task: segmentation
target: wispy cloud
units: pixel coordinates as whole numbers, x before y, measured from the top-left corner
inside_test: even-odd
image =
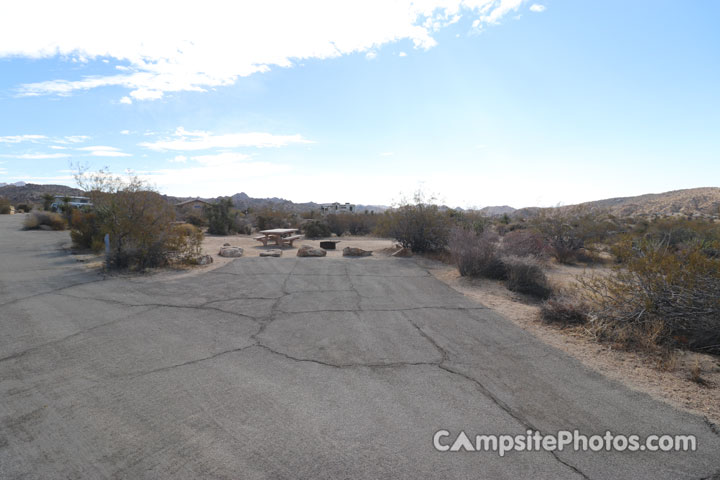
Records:
[[[530,11],[538,13],[540,13],[546,10],[546,8],[544,5],[538,4],[534,4],[530,6]]]
[[[80,151],[89,152],[86,154],[90,156],[105,157],[128,157],[132,155],[121,151],[118,148],[110,146],[104,146],[90,146],[78,148],[76,149]]]
[[[43,135],[38,135],[28,134],[26,135],[18,135],[4,136],[0,136],[0,143],[11,143],[32,142],[34,143],[43,140],[47,139],[47,137]]]
[[[22,154],[10,155],[0,155],[5,158],[26,159],[49,159],[66,158],[71,155],[64,153],[26,153]]]
[[[18,89],[20,95],[69,95],[74,92],[108,86],[120,86],[130,91],[118,100],[123,103],[162,98],[167,92],[198,91],[233,84],[238,78],[266,71],[275,66],[289,67],[306,59],[323,59],[376,50],[385,44],[409,39],[417,49],[429,49],[436,45],[435,33],[463,16],[475,17],[475,27],[496,23],[505,15],[519,8],[523,0],[401,0],[397,1],[373,0],[352,3],[331,1],[301,2],[290,0],[271,2],[208,2],[199,10],[193,2],[162,0],[151,2],[134,0],[108,5],[69,0],[44,4],[42,18],[38,17],[35,2],[8,2],[0,19],[0,57],[16,56],[34,58],[63,57],[82,63],[98,60],[115,66],[117,74],[88,76],[77,80],[53,79],[21,85]],[[157,28],[157,19],[163,19],[163,29]],[[98,25],[102,25],[102,35],[97,35]],[[239,45],[253,48],[235,48]]]
[[[298,134],[292,135],[277,135],[261,132],[223,134],[217,135],[210,132],[198,131],[187,131],[180,126],[172,137],[150,142],[141,142],[140,146],[157,151],[190,151],[207,150],[216,148],[229,149],[244,147],[279,147],[294,144],[305,144],[314,143]]]

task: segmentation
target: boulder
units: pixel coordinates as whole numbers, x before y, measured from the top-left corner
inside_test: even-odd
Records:
[[[355,247],[345,247],[343,250],[343,256],[354,256],[358,257],[363,256],[368,256],[372,255],[372,251],[369,251],[365,250]]]
[[[226,247],[231,246],[231,244],[229,243],[224,243],[223,246]]]
[[[278,257],[282,256],[282,250],[276,249],[270,249],[272,250],[267,250],[260,252],[259,256],[262,257]]]
[[[297,254],[298,257],[322,257],[326,256],[327,252],[319,248],[316,248],[310,245],[303,245],[298,249]]]
[[[212,263],[214,261],[212,256],[208,255],[203,255],[199,257],[198,256],[197,263],[199,265],[208,265]]]
[[[225,246],[220,249],[219,255],[223,257],[241,257],[243,254],[243,249],[240,247],[225,247]]]

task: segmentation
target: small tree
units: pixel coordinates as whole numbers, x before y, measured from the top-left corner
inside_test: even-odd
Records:
[[[43,203],[43,210],[48,211],[49,211],[54,200],[54,196],[50,193],[46,193],[42,195]]]
[[[233,219],[231,215],[232,202],[230,198],[221,198],[218,202],[205,207],[205,215],[208,221],[208,233],[216,235],[227,235],[231,232],[233,225]]]

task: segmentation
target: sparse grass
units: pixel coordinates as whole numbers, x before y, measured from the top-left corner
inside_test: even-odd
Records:
[[[53,230],[64,230],[66,227],[66,221],[62,216],[56,213],[46,212],[33,212],[26,217],[23,223],[23,230],[36,230],[41,228],[41,226],[46,226]]]

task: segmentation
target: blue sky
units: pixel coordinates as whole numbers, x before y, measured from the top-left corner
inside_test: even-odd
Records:
[[[73,184],[72,165],[135,171],[169,195],[227,196],[242,191],[257,197],[278,196],[300,201],[389,204],[420,189],[452,206],[475,207],[504,204],[515,206],[569,204],[587,200],[715,185],[720,177],[720,2],[620,1],[425,0],[412,3],[403,1],[250,3],[209,2],[198,12],[196,2],[124,2],[113,7],[92,2],[15,2],[0,20],[0,181]]]

